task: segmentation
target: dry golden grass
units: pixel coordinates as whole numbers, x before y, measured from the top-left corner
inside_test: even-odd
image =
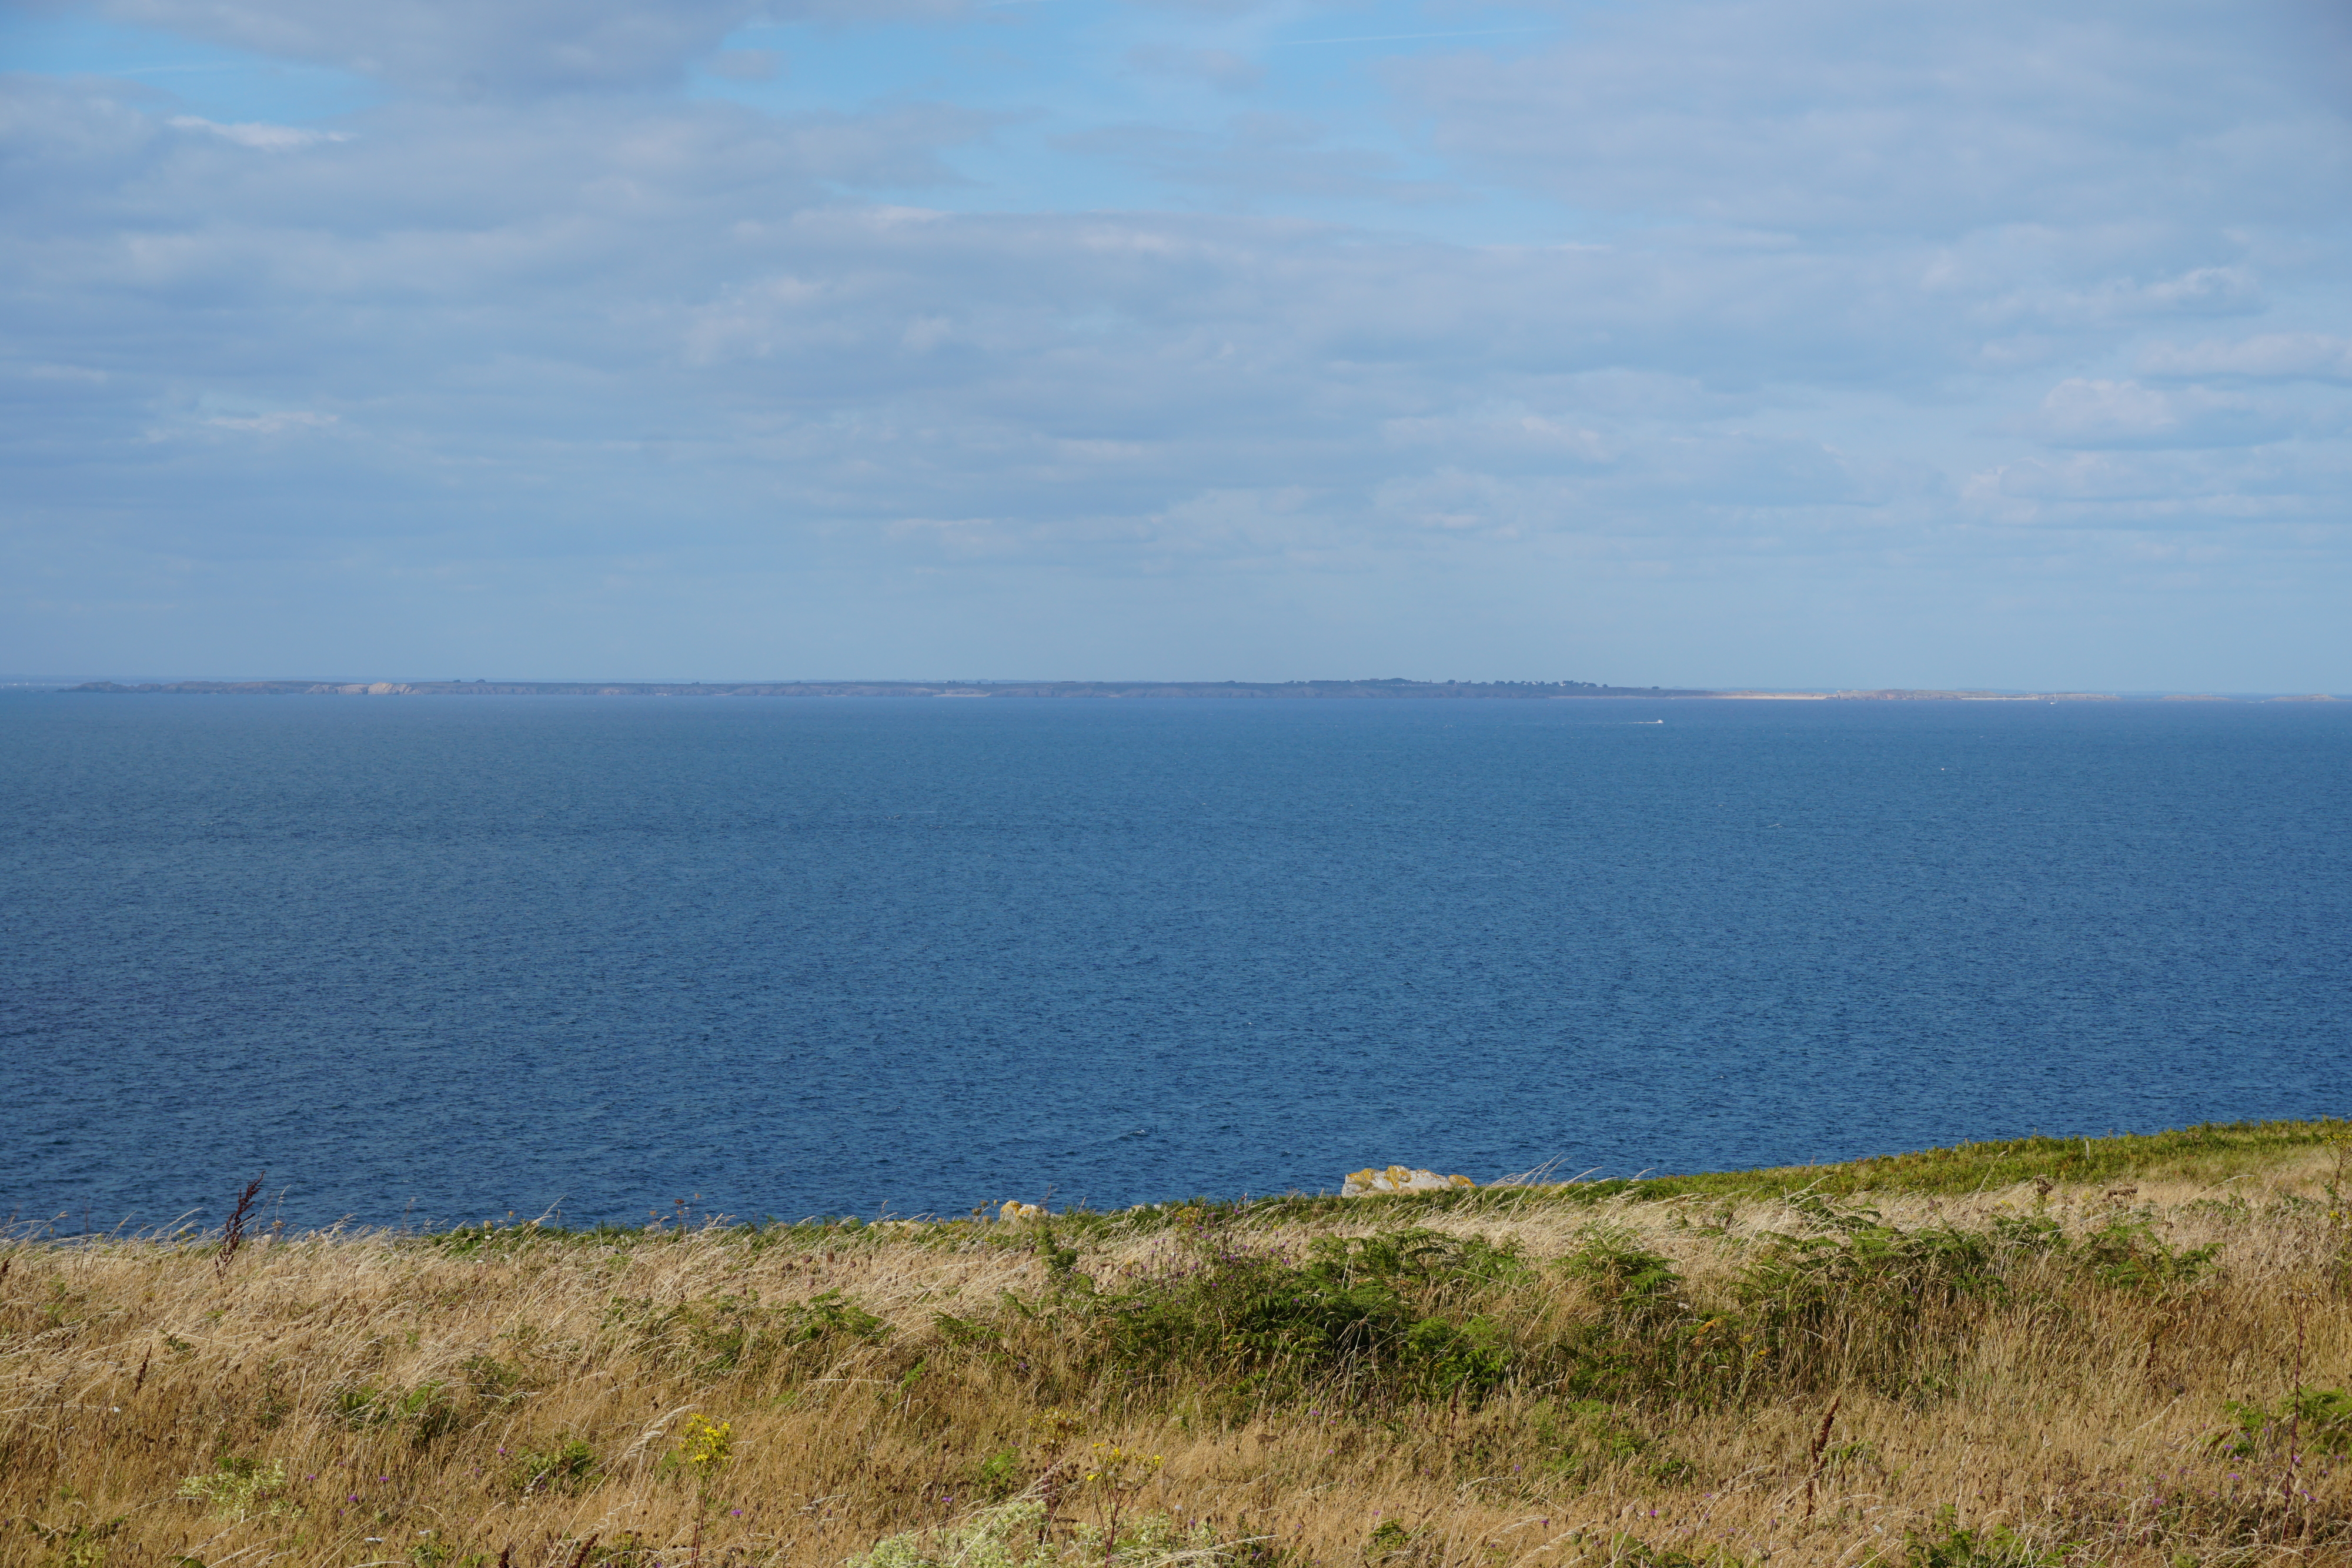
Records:
[[[1712,1390],[1639,1384],[1577,1398],[1570,1345],[1612,1311],[1603,1288],[1550,1265],[1595,1234],[1669,1258],[1686,1281],[1678,1322],[1742,1323],[1732,1292],[1772,1237],[1820,1225],[1775,1198],[1705,1196],[1591,1206],[1532,1190],[1517,1207],[1433,1211],[1373,1198],[1314,1220],[1316,1233],[1369,1234],[1406,1222],[1516,1242],[1537,1266],[1475,1296],[1517,1357],[1491,1393],[1419,1397],[1387,1384],[1247,1380],[1211,1365],[1172,1379],[1106,1360],[1083,1289],[1052,1269],[1058,1245],[1107,1292],[1167,1275],[1210,1251],[1297,1253],[1310,1227],[1210,1209],[1059,1228],[790,1228],[629,1234],[255,1238],[227,1264],[196,1241],[18,1242],[0,1258],[0,1560],[83,1568],[292,1565],[837,1564],[897,1531],[948,1525],[1045,1480],[1061,1542],[1116,1508],[1206,1525],[1244,1562],[1349,1565],[1643,1563],[2352,1563],[2352,1472],[2316,1433],[2256,1437],[2242,1456],[2217,1446],[2236,1402],[2277,1406],[2297,1383],[2352,1388],[2344,1214],[2320,1195],[2334,1171],[2323,1152],[2290,1151],[2238,1177],[1876,1199],[1903,1230],[2047,1215],[2077,1238],[2129,1215],[2171,1251],[2216,1245],[2218,1270],[2199,1280],[2116,1284],[2058,1255],[2011,1258],[2002,1289],[1927,1304],[1895,1352],[1866,1315],[1903,1305],[1844,1299],[1808,1338]]]

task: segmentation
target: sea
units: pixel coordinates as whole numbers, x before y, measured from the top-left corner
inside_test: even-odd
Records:
[[[1617,1176],[1824,1161],[1972,1140],[2347,1113],[2352,1082],[2352,703],[198,696],[0,694],[0,1216],[62,1235],[211,1223],[257,1175],[271,1219],[309,1227],[958,1215],[1012,1197],[1062,1207],[1336,1189],[1347,1171],[1397,1162],[1473,1177]]]

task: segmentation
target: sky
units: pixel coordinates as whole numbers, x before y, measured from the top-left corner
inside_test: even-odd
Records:
[[[1657,685],[2352,692],[2352,12],[2341,0],[1908,3],[1905,0],[0,0],[0,672],[79,677],[1570,679]]]

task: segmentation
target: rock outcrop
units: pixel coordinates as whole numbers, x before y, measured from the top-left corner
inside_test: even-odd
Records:
[[[1476,1184],[1464,1175],[1444,1175],[1429,1170],[1393,1165],[1383,1169],[1369,1168],[1350,1174],[1343,1181],[1341,1196],[1362,1196],[1373,1194],[1437,1191],[1475,1187]]]

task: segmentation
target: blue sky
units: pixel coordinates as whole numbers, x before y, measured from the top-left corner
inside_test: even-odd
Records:
[[[816,676],[1577,678],[1654,683],[2352,691],[2352,15],[2330,0],[2216,5],[1560,4],[745,0],[110,0],[0,5],[6,482],[0,507],[0,668],[22,673],[689,678]]]

